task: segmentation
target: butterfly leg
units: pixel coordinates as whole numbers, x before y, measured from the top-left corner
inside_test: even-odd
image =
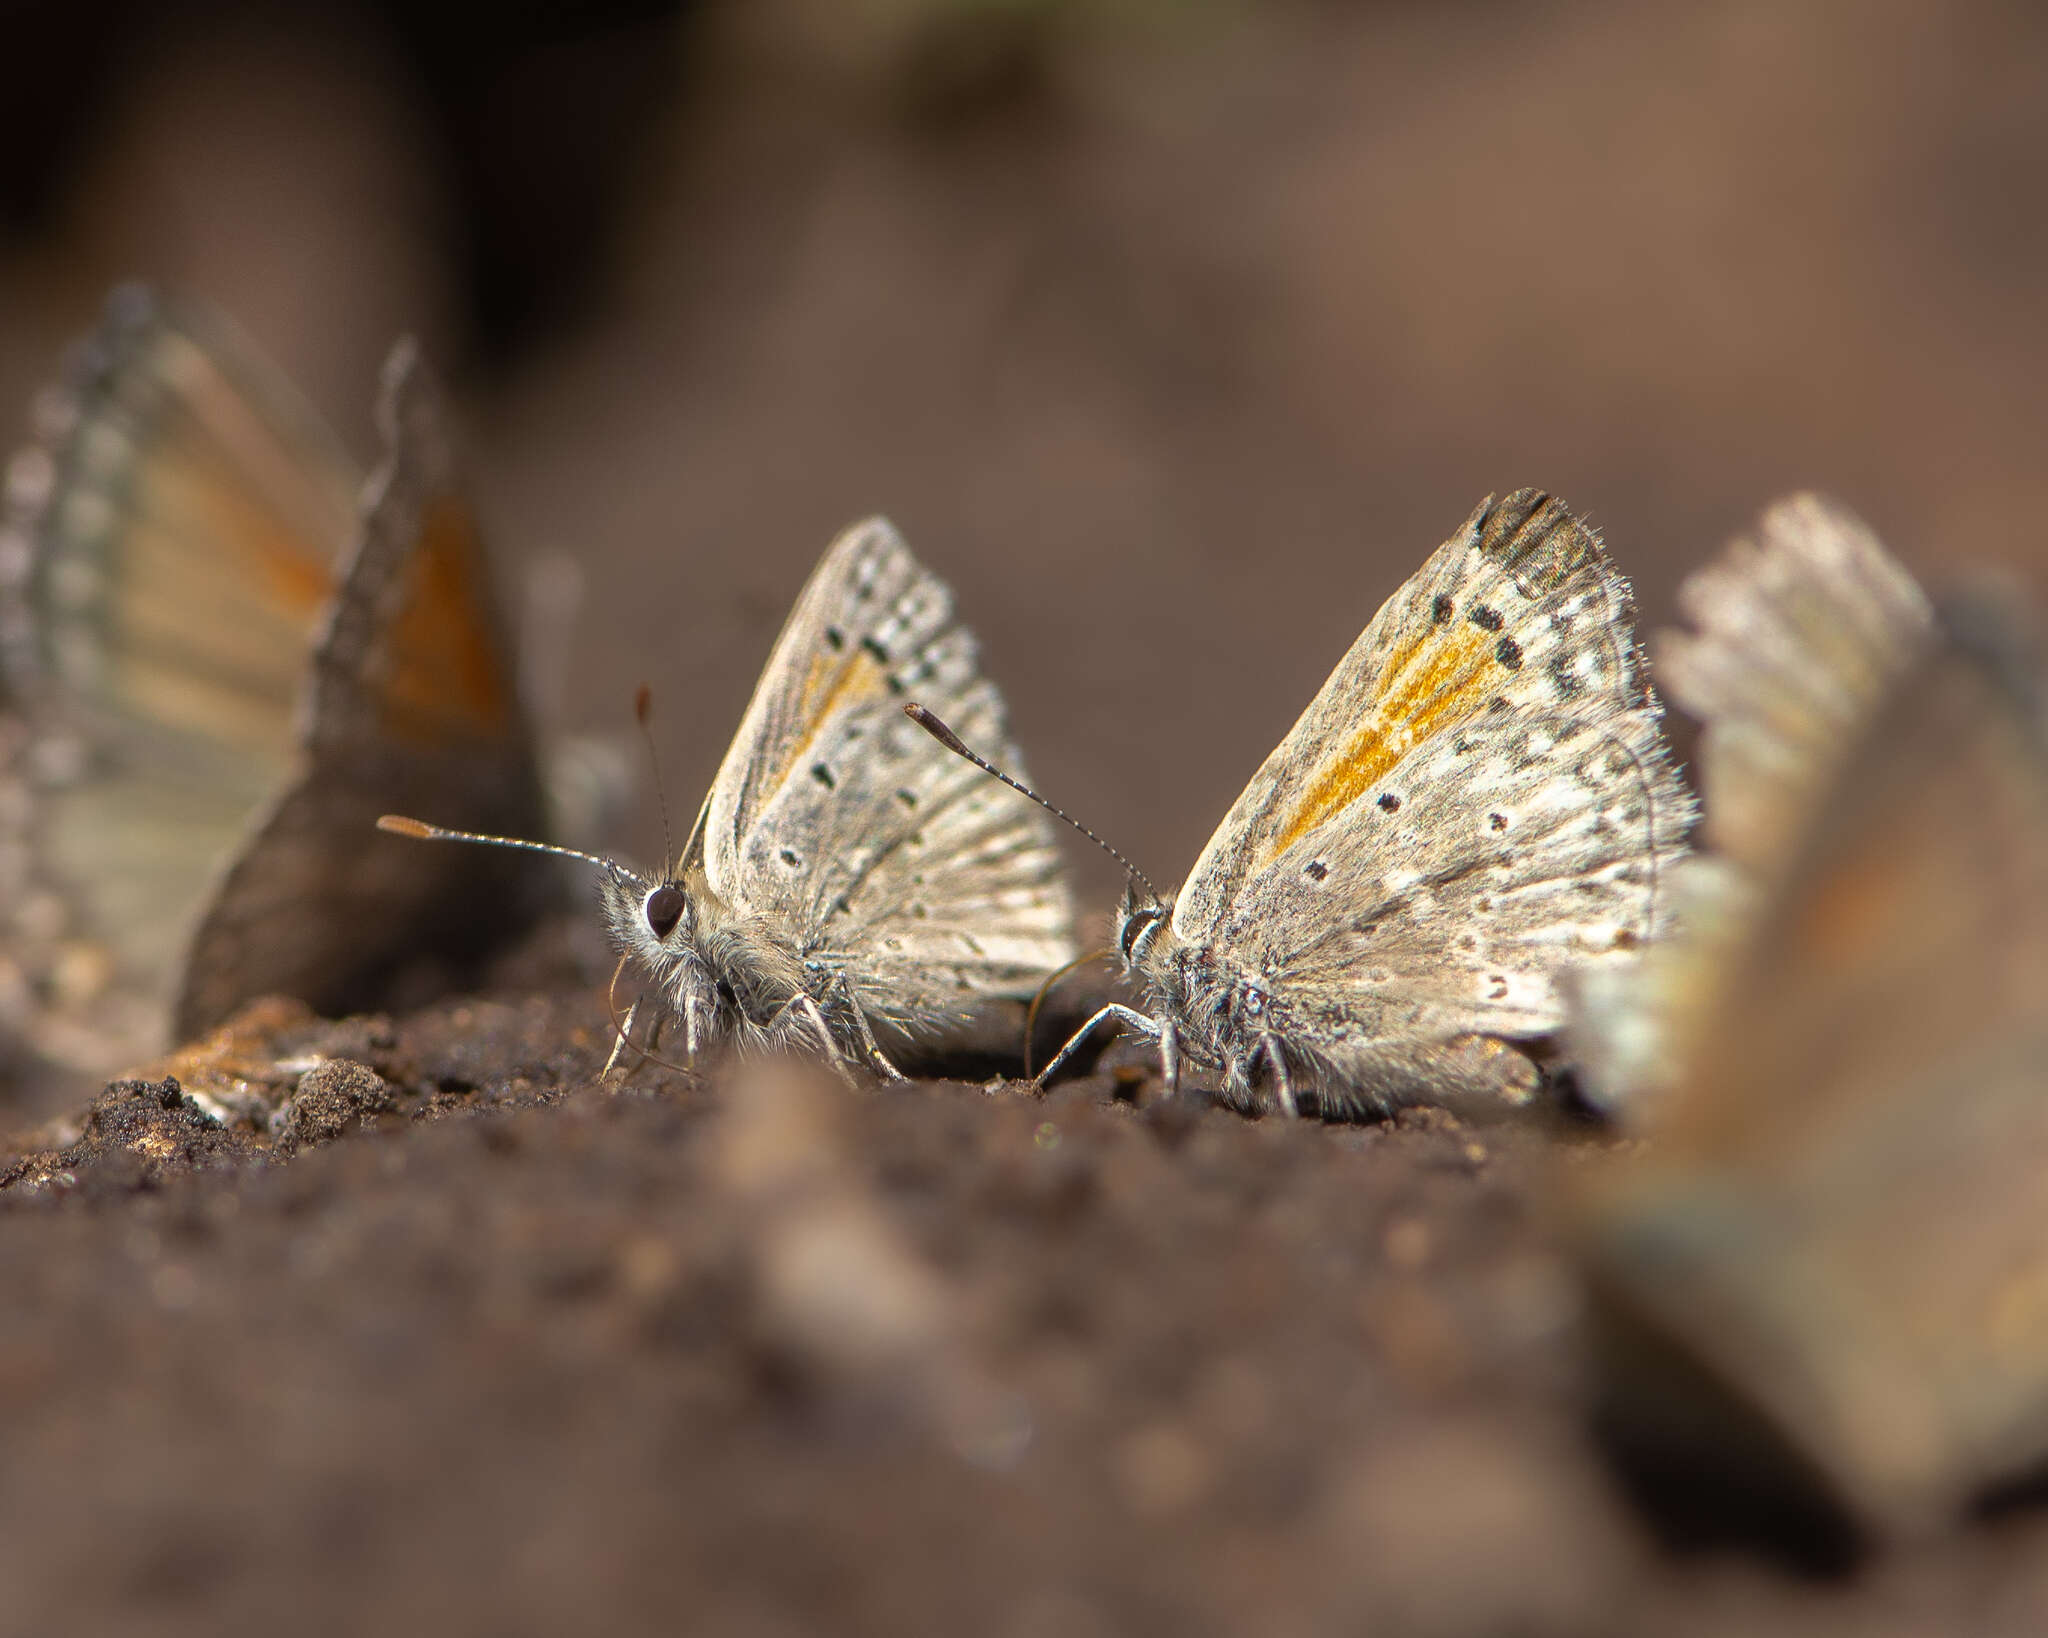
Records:
[[[836,986],[839,996],[853,1020],[865,1055],[869,1062],[885,1080],[903,1081],[907,1078],[879,1048],[866,1015],[854,997],[850,985],[842,972]]]
[[[614,1042],[610,1053],[600,1074],[600,1079],[611,1074],[627,1044],[629,1033],[635,1019],[640,1002],[637,998],[628,1008],[623,1019],[616,1024]]]
[[[1055,1074],[1103,1021],[1112,1019],[1127,1025],[1152,1038],[1161,1037],[1161,1027],[1147,1016],[1129,1007],[1113,1003],[1104,1007],[1083,1024],[1069,1039],[1046,1067],[1030,1083],[1034,1090],[1043,1090]]]
[[[1178,1033],[1173,1023],[1169,1020],[1157,1026],[1163,1086],[1167,1097],[1175,1096],[1179,1093],[1181,1061]]]
[[[698,1017],[699,999],[693,990],[685,996],[684,1007],[685,1033],[685,1061],[693,1067],[698,1052],[700,1036]]]
[[[1271,1066],[1274,1079],[1274,1098],[1279,1111],[1290,1119],[1298,1117],[1299,1111],[1290,1076],[1279,1041],[1276,1037],[1269,1033],[1261,1036],[1261,1046]]]
[[[804,994],[794,1002],[793,1006],[812,1026],[815,1031],[826,1056],[836,1064],[842,1062],[842,1055],[825,1017],[815,998]]]

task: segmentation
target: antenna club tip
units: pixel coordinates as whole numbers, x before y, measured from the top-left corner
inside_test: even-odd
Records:
[[[435,828],[417,819],[395,814],[386,814],[379,817],[376,823],[378,829],[390,833],[420,839],[433,839]]]
[[[903,707],[905,715],[953,752],[972,761],[979,761],[943,721],[921,704],[916,702],[907,702]]]

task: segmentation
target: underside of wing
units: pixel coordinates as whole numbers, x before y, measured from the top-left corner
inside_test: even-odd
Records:
[[[1592,532],[1552,498],[1524,490],[1481,508],[1382,609],[1219,828],[1178,900],[1174,929],[1358,1041],[1480,1033],[1530,1037],[1553,1032],[1564,1017],[1559,978],[1576,965],[1628,961],[1669,923],[1664,874],[1682,854],[1694,811],[1663,742],[1659,709],[1642,676],[1628,591]]]
[[[280,991],[329,1011],[365,1004],[402,967],[470,959],[533,915],[549,883],[526,862],[497,850],[412,848],[374,830],[381,812],[419,812],[462,828],[537,838],[546,827],[540,780],[474,517],[460,487],[454,450],[439,394],[410,344],[400,344],[387,367],[379,418],[391,450],[369,489],[361,530],[317,642],[303,716],[299,770],[264,814],[225,872],[190,945],[175,1021],[180,1036],[203,1031],[253,995]]]
[[[1916,654],[1847,742],[1765,883],[1754,918],[1733,945],[1703,1033],[1649,1127],[1655,1140],[1579,1179],[1580,1242],[1606,1302],[1666,1367],[1659,1383],[1697,1382],[1736,1404],[1876,1532],[1945,1529],[1991,1486],[2038,1470],[2048,1447],[2038,1363],[2048,1342],[2048,1312],[2032,1299],[2048,1275],[2041,1177],[2048,1166],[2048,1112],[2039,1069],[2048,1032],[2048,742],[2044,742],[2037,654],[1998,606],[1944,603]],[[1702,1426],[1733,1426],[1722,1402]]]
[[[1882,691],[1912,663],[1930,627],[1929,605],[1911,577],[1852,513],[1808,493],[1779,502],[1764,514],[1754,539],[1737,539],[1717,561],[1689,577],[1680,590],[1680,606],[1694,629],[1659,633],[1654,649],[1657,677],[1673,702],[1703,722],[1699,758],[1706,811],[1704,835],[1715,851],[1748,868],[1769,869]]]
[[[1498,502],[1490,499],[1383,605],[1296,723],[1240,795],[1193,868],[1177,901],[1175,931],[1196,943],[1225,922],[1243,884],[1266,870],[1311,832],[1339,817],[1392,776],[1420,745],[1449,729],[1507,711],[1566,713],[1640,708],[1649,697],[1636,654],[1632,598],[1594,533],[1550,496],[1524,489]]]
[[[844,969],[861,993],[900,1021],[954,1014],[976,993],[1024,992],[1073,955],[1071,906],[1050,824],[1036,808],[946,751],[902,715],[902,703],[917,698],[1016,772],[1022,761],[1009,741],[999,694],[979,672],[973,636],[954,621],[951,592],[914,559],[893,529],[878,520],[847,531],[828,552],[784,629],[708,804],[705,865],[712,889],[744,912],[773,916],[796,931],[816,958]]]
[[[950,590],[922,569],[892,526],[878,517],[849,528],[834,540],[806,583],[779,635],[707,798],[699,840],[712,888],[727,897],[737,890],[745,839],[771,801],[794,780],[806,779],[829,790],[820,772],[819,737],[826,723],[847,709],[877,707],[907,700],[918,654],[953,620]]]
[[[1740,539],[1682,586],[1679,602],[1694,629],[1660,632],[1653,645],[1658,675],[1672,699],[1703,722],[1698,754],[1710,855],[1689,863],[1683,875],[1682,936],[1647,952],[1638,966],[1586,983],[1575,1001],[1571,1040],[1588,1096],[1606,1108],[1645,1107],[1669,1087],[1701,1026],[1719,974],[1750,927],[1768,881],[1885,691],[1923,651],[1933,620],[1921,589],[1862,523],[1840,506],[1809,493],[1781,501],[1765,513],[1753,538]]]
[[[104,1076],[161,1048],[185,937],[220,860],[290,767],[293,713],[312,634],[352,528],[360,473],[336,439],[296,392],[218,317],[130,286],[115,293],[101,328],[75,351],[65,378],[36,404],[36,440],[11,459],[0,541],[0,657],[13,741],[5,776],[27,799],[8,803],[0,900],[9,910],[7,954],[42,999],[32,1033],[44,1054]]]
[[[131,286],[116,294],[103,327],[79,350],[64,384],[38,404],[38,442],[16,456],[9,473],[9,518],[0,549],[0,597],[10,689],[28,695],[56,688],[74,705],[283,764],[308,643],[353,525],[361,474],[315,413],[221,321]]]
[[[1218,939],[1220,949],[1270,982],[1273,991],[1360,1041],[1401,1038],[1441,1040],[1469,1032],[1527,1038],[1552,1034],[1564,1020],[1563,975],[1576,969],[1629,964],[1671,925],[1670,873],[1681,858],[1693,808],[1659,742],[1654,718],[1509,712],[1451,730],[1427,742],[1355,809],[1306,836],[1246,888]]]

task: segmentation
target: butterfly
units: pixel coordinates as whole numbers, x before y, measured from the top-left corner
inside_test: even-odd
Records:
[[[1414,1099],[1487,1105],[1528,1101],[1542,1081],[1535,1059],[1512,1043],[1540,1043],[1564,1022],[1559,976],[1572,966],[1629,962],[1669,924],[1662,878],[1682,853],[1694,806],[1674,771],[1633,633],[1631,596],[1594,532],[1550,496],[1526,490],[1488,499],[1380,610],[1223,819],[1177,895],[1161,895],[1134,871],[1116,924],[1115,951],[1146,1005],[1104,1007],[1045,1070],[1049,1078],[1098,1024],[1114,1019],[1157,1041],[1169,1091],[1188,1061],[1221,1074],[1225,1102],[1297,1113],[1305,1094],[1326,1117],[1378,1111]]]
[[[1841,707],[1889,672],[1837,744],[1816,740],[1824,771],[1795,776],[1806,795],[1790,810],[1784,764],[1762,755],[1754,810],[1729,789],[1734,827],[1728,836],[1753,884],[1744,913],[1698,962],[1705,989],[1666,1094],[1646,1110],[1644,1141],[1602,1166],[1575,1170],[1579,1256],[1605,1325],[1613,1402],[1669,1407],[1633,1430],[1724,1468],[1732,1451],[1781,1452],[1770,1476],[1805,1496],[1813,1479],[1879,1532],[1921,1531],[1988,1486],[2048,1465],[2048,1126],[2048,741],[2034,644],[1997,606],[1975,598],[1948,599],[1932,614],[1895,582],[1887,613],[1866,599],[1863,631],[1791,617],[1707,629],[1731,659],[1748,652],[1759,678],[1834,677],[1805,694]],[[1766,607],[1811,609],[1800,575],[1752,575],[1748,595]],[[1870,639],[1901,615],[1907,642],[1898,652]],[[1764,551],[1784,550],[1789,513],[1777,513]],[[1686,1452],[1683,1428],[1721,1430],[1702,1450]],[[1806,736],[1789,729],[1761,743],[1794,745]]]
[[[1041,812],[991,789],[905,722],[896,706],[912,688],[927,694],[1010,754],[1000,694],[979,670],[975,640],[954,618],[952,592],[918,562],[890,524],[876,518],[845,531],[828,549],[795,603],[680,855],[650,876],[611,858],[386,816],[382,828],[402,835],[523,847],[580,858],[597,867],[603,915],[626,964],[643,974],[665,1018],[679,1017],[691,1060],[711,1041],[733,1041],[744,1049],[807,1047],[842,1065],[861,1061],[888,1078],[901,1076],[891,1055],[941,1044],[991,998],[1027,996],[1074,955],[1071,902],[1054,836]]]
[[[210,1029],[251,997],[281,992],[332,1013],[371,1003],[396,971],[428,958],[474,956],[533,912],[534,887],[492,860],[424,870],[364,841],[371,819],[392,803],[434,800],[477,823],[538,827],[545,819],[533,746],[437,388],[411,343],[398,346],[385,370],[378,417],[386,454],[367,485],[341,446],[289,385],[213,314],[126,286],[58,389],[38,404],[36,440],[12,459],[0,543],[0,670],[7,684],[0,780],[0,1012],[40,1060],[100,1078]]]
[[[1692,628],[1659,632],[1652,642],[1653,670],[1667,698],[1702,722],[1697,761],[1705,808],[1700,851],[1675,866],[1669,884],[1683,936],[1660,943],[1634,965],[1575,974],[1569,1037],[1585,1095],[1613,1115],[1642,1110],[1668,1088],[1688,1050],[1729,945],[1742,936],[1783,853],[1879,699],[1915,659],[1933,626],[1922,590],[1864,523],[1837,502],[1802,493],[1768,507],[1754,532],[1685,580],[1678,601]]]

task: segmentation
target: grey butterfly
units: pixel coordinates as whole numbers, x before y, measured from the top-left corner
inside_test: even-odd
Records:
[[[907,724],[896,707],[915,688],[1013,755],[997,688],[979,673],[973,636],[954,620],[951,590],[918,563],[891,525],[876,518],[849,529],[832,544],[797,600],[679,858],[651,876],[605,856],[572,853],[599,868],[602,909],[624,962],[641,972],[664,1013],[681,1019],[687,1055],[722,1040],[747,1048],[807,1048],[898,1077],[894,1054],[943,1048],[991,998],[1028,996],[1075,955],[1071,902],[1055,840],[1041,812],[988,786]],[[475,836],[388,815],[382,828],[404,835],[566,851],[506,838]]]
[[[1325,1117],[1374,1112],[1414,1099],[1486,1106],[1528,1101],[1543,1082],[1535,1059],[1565,1019],[1560,976],[1573,966],[1627,963],[1669,924],[1662,877],[1682,854],[1694,807],[1669,758],[1633,631],[1631,596],[1594,533],[1551,497],[1528,489],[1482,506],[1381,609],[1224,818],[1177,896],[1160,895],[1136,873],[1118,919],[1115,948],[1146,1006],[1104,1008],[1047,1068],[1050,1076],[1095,1024],[1115,1018],[1157,1041],[1169,1090],[1187,1062],[1219,1072],[1225,1102],[1297,1112],[1305,1092]]]

